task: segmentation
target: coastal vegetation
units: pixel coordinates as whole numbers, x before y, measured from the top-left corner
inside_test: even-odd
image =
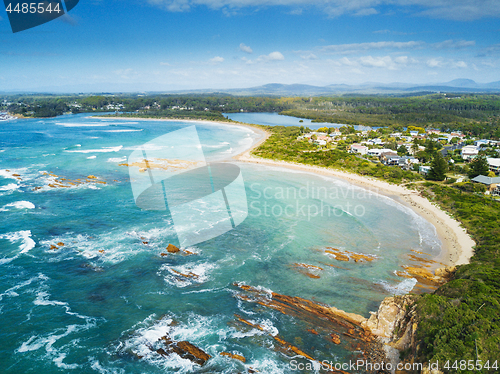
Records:
[[[439,288],[434,293],[421,296],[418,302],[419,323],[417,333],[419,348],[414,352],[416,360],[422,362],[431,360],[442,362],[460,360],[482,360],[483,364],[490,360],[491,364],[500,357],[500,244],[498,240],[500,236],[500,223],[498,219],[500,212],[500,204],[481,194],[466,192],[459,188],[429,182],[417,187],[429,200],[437,203],[462,223],[476,242],[475,253],[471,259],[470,264],[459,266],[452,280]],[[472,371],[458,369],[454,372],[463,373]]]
[[[356,173],[362,175],[384,179],[392,183],[398,183],[416,181],[423,179],[419,174],[373,162],[357,156],[349,152],[344,148],[321,149],[306,140],[298,140],[297,138],[301,133],[301,128],[297,127],[271,126],[265,126],[263,127],[272,134],[267,141],[254,151],[253,154],[260,157],[318,166],[334,168]]]

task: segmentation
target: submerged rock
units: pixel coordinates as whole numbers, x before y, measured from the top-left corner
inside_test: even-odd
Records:
[[[226,357],[227,357],[238,360],[244,363],[246,362],[246,358],[244,356],[236,354],[225,352],[221,352],[220,355]]]

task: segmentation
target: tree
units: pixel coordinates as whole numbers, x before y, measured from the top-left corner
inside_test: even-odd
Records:
[[[419,150],[419,145],[418,140],[417,138],[413,138],[411,148],[412,151],[414,156],[416,155]]]
[[[489,171],[489,165],[485,156],[484,155],[480,155],[475,158],[470,164],[470,169],[468,173],[469,178],[472,179],[480,175],[488,175]]]
[[[441,153],[438,152],[434,157],[431,163],[431,167],[428,173],[427,174],[427,179],[430,180],[439,181],[443,181],[446,177],[445,173],[446,173],[448,166],[446,161],[441,154]]]
[[[403,145],[401,145],[397,148],[397,152],[399,156],[406,156],[408,155],[408,151],[406,147]]]

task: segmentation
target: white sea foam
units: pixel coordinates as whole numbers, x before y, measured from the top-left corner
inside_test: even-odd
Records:
[[[101,123],[96,122],[88,123],[71,123],[59,122],[54,123],[59,126],[70,127],[98,127],[109,126],[109,124],[100,122]]]
[[[87,157],[87,159],[96,159],[97,156],[94,155],[92,156]]]
[[[165,317],[157,321],[157,316],[153,314],[132,328],[134,333],[126,335],[131,336],[118,347],[119,351],[127,351],[142,356],[145,361],[151,364],[162,368],[165,372],[186,373],[191,373],[200,367],[187,359],[183,359],[176,354],[171,354],[165,357],[158,354],[155,349],[163,345],[157,341],[162,337],[167,335],[174,341],[188,341],[199,347],[209,354],[214,358],[210,361],[221,359],[218,353],[218,348],[222,344],[211,345],[207,345],[206,342],[211,337],[217,337],[219,341],[225,340],[230,330],[228,327],[222,327],[218,326],[219,322],[215,317],[207,317],[190,313],[187,317],[178,318],[174,316]],[[184,322],[171,326],[172,320],[179,321],[184,319]]]
[[[390,285],[387,281],[383,281],[383,280],[376,283],[382,285],[383,288],[391,294],[396,295],[403,295],[409,293],[414,287],[417,283],[417,280],[414,278],[408,278],[395,285]]]
[[[116,152],[120,151],[123,147],[121,144],[120,146],[112,147],[105,147],[98,149],[77,150],[66,150],[63,152],[72,153],[103,153]]]
[[[0,209],[0,211],[7,211],[12,209],[10,208],[21,209],[34,209],[35,207],[36,206],[32,203],[28,201],[18,201],[16,202],[10,203],[5,205],[4,207]]]
[[[205,263],[190,263],[183,265],[172,267],[166,264],[162,265],[159,272],[157,274],[160,276],[164,275],[164,280],[169,284],[177,287],[182,288],[195,284],[201,284],[208,281],[211,273],[217,266],[216,264],[207,262]]]
[[[120,129],[118,130],[102,130],[103,132],[114,133],[118,133],[135,132],[139,132],[144,130],[142,129]]]
[[[20,185],[18,184],[11,183],[3,186],[0,186],[0,191],[12,191],[16,190],[20,188]]]
[[[40,282],[48,280],[49,278],[42,273],[40,273],[35,277],[31,277],[31,278],[16,285],[8,289],[0,295],[0,301],[5,297],[18,297],[19,295],[16,291],[25,287],[28,286],[34,282]]]
[[[127,157],[125,156],[121,158],[108,158],[107,162],[115,162],[113,163],[119,162],[123,162],[127,160]]]
[[[9,233],[0,235],[0,239],[6,239],[13,243],[21,241],[19,248],[21,253],[26,253],[35,247],[36,243],[31,237],[31,230],[23,230],[17,232]]]

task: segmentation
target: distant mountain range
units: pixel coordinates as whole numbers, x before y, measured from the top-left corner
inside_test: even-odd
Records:
[[[424,92],[463,93],[500,93],[500,81],[483,84],[481,84],[469,79],[457,79],[452,81],[443,83],[418,85],[417,84],[395,83],[387,84],[372,82],[357,85],[335,84],[324,86],[318,86],[298,84],[270,84],[244,89],[236,89],[226,90],[223,92],[242,95],[272,95],[295,96],[314,96],[338,94],[396,94],[400,95]]]
[[[369,82],[357,85],[335,84],[324,86],[318,86],[302,84],[285,84],[273,83],[249,88],[227,89],[163,90],[158,86],[146,91],[138,89],[136,85],[118,84],[102,84],[96,85],[53,87],[40,88],[32,91],[18,91],[9,93],[54,93],[58,94],[67,93],[104,93],[108,94],[113,93],[176,94],[225,94],[254,96],[261,95],[290,96],[312,96],[358,94],[407,95],[413,95],[417,93],[500,93],[500,81],[488,83],[478,83],[469,79],[456,79],[448,82],[427,84],[389,83],[389,84],[373,82]]]

